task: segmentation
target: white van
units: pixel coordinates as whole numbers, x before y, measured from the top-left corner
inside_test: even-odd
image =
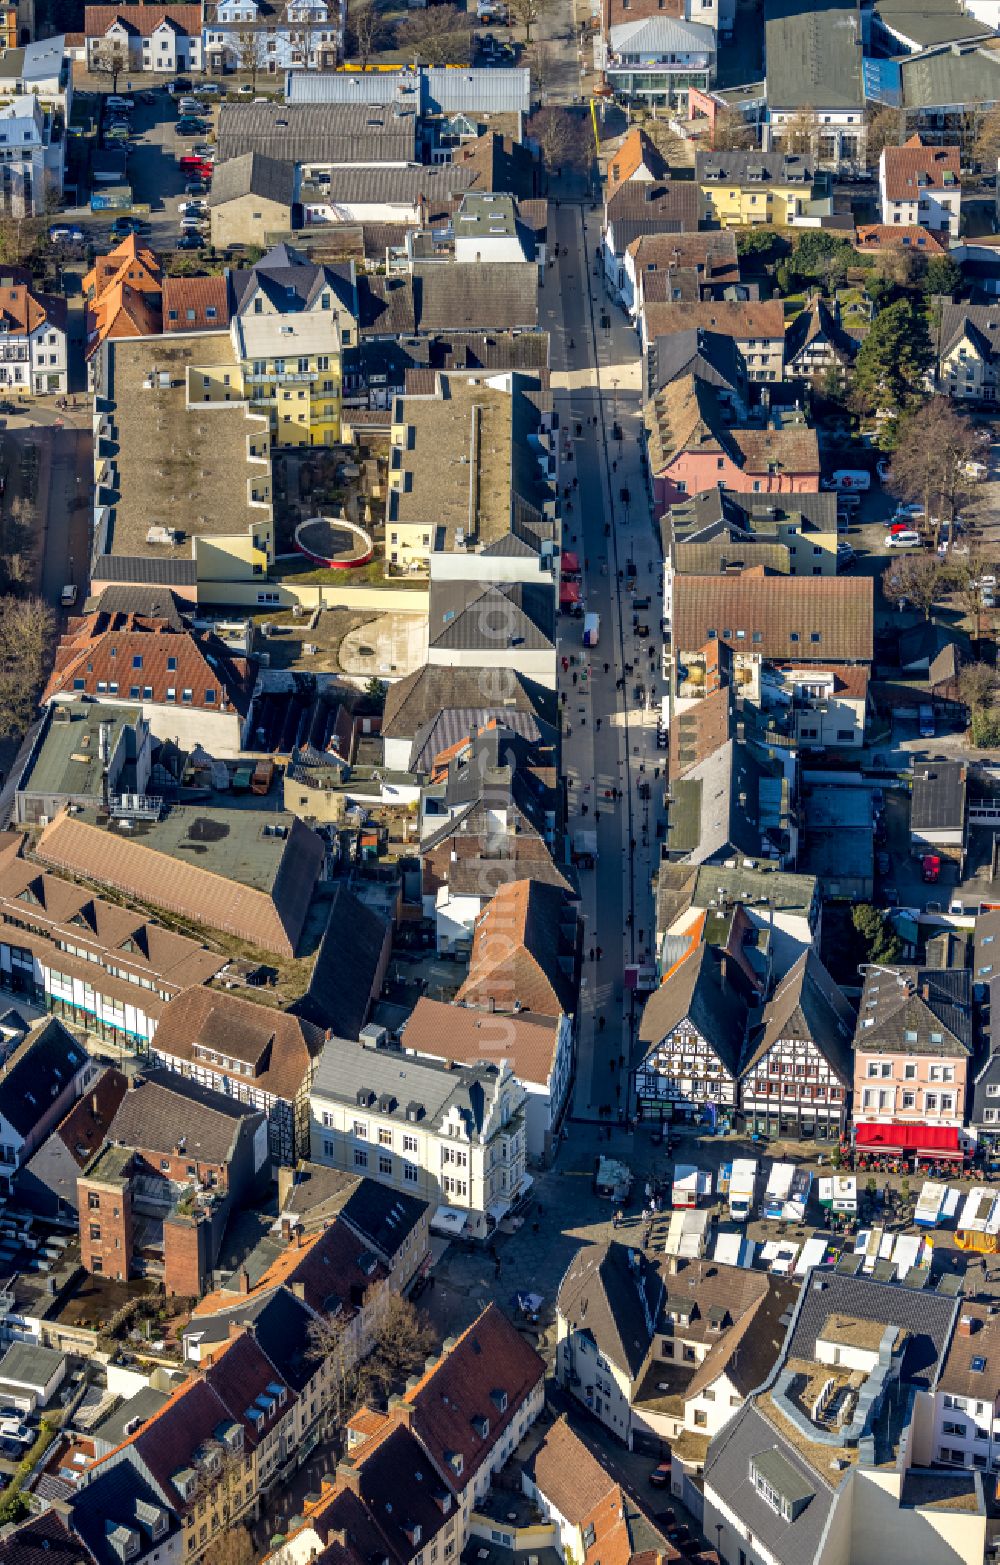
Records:
[[[834,472],[832,478],[834,487],[838,490],[869,490],[871,486],[871,472],[864,470],[841,469]]]
[[[105,105],[106,109],[116,111],[131,112],[134,106],[131,98],[115,94],[111,94],[105,100]]]

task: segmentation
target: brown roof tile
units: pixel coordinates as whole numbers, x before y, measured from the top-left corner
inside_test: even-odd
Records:
[[[458,1003],[489,1008],[491,1001],[499,1011],[513,1010],[515,1002],[523,1009],[547,1016],[575,1013],[577,1001],[579,926],[573,902],[561,887],[532,880],[519,880],[500,887],[475,924],[469,972],[455,998]]]
[[[288,1013],[258,1005],[225,991],[191,988],[167,1003],[156,1032],[156,1049],[161,1055],[194,1062],[196,1047],[208,1048],[217,1054],[250,1064],[255,1088],[292,1102],[311,1072],[312,1063],[322,1047],[323,1035],[319,1028]],[[212,1069],[238,1086],[246,1084],[247,1076],[214,1064]]]
[[[322,841],[296,818],[289,831],[270,891],[233,881],[205,867],[119,835],[103,827],[63,812],[44,829],[35,848],[42,861],[101,884],[113,886],[134,898],[226,932],[263,949],[290,956],[295,954],[323,857]],[[256,822],[247,821],[244,830],[259,830]],[[237,817],[231,829],[240,830]]]
[[[520,1081],[544,1085],[548,1083],[554,1063],[558,1032],[557,1019],[532,1014],[504,1015],[498,1018],[495,1014],[422,997],[405,1023],[402,1043],[404,1050],[470,1065],[482,1061],[493,1064],[505,1058]]]
[[[204,277],[165,277],[163,283],[163,332],[226,329],[229,324],[228,286],[226,278],[220,275]]]
[[[918,135],[914,135],[902,146],[886,146],[883,150],[885,195],[891,201],[918,200],[921,190],[960,190],[961,158],[959,147],[926,146]]]
[[[37,294],[25,286],[0,287],[0,320],[17,333],[28,334],[47,321],[61,328],[65,328],[66,314],[65,301]]]
[[[963,1299],[955,1329],[937,1383],[937,1390],[965,1398],[988,1401],[993,1399],[1000,1380],[1000,1314],[992,1313],[991,1306],[975,1300]],[[985,1360],[984,1369],[973,1368],[973,1360]]]
[[[530,1476],[544,1498],[572,1525],[580,1525],[619,1486],[570,1427],[564,1414],[554,1423],[531,1458],[529,1466]]]
[[[780,299],[759,302],[717,301],[694,303],[687,302],[652,304],[645,311],[646,333],[649,340],[678,331],[698,328],[715,331],[740,340],[755,338],[771,341],[785,338],[784,306]]]
[[[633,126],[626,134],[616,152],[609,158],[607,166],[607,193],[609,197],[619,188],[633,178],[640,169],[645,168],[656,179],[668,178],[669,170],[666,161],[657,150],[644,131],[639,126]]]
[[[168,621],[137,614],[113,614],[102,611],[74,620],[57,647],[53,671],[42,698],[44,704],[70,691],[78,699],[107,693],[98,687],[119,681],[122,699],[135,689],[134,699],[159,703],[180,702],[183,690],[192,692],[185,705],[206,710],[247,712],[256,676],[256,665],[244,659],[233,658],[220,640],[210,633],[173,629]]]
[[[919,225],[900,225],[868,224],[858,226],[856,230],[855,246],[858,250],[911,249],[927,255],[944,254],[947,248],[926,228]]]
[[[827,662],[871,662],[873,647],[873,584],[870,578],[833,577],[823,578],[771,577],[749,571],[738,577],[677,576],[674,586],[673,639],[678,652],[695,650],[715,638],[734,648],[755,650],[768,660]],[[760,633],[761,641],[753,642],[754,633]]]
[[[473,1474],[488,1462],[535,1386],[543,1382],[545,1363],[502,1312],[491,1303],[445,1354],[404,1397],[413,1410],[412,1428],[454,1490],[462,1491]],[[449,1453],[459,1453],[463,1459],[461,1477],[449,1460]],[[484,1435],[473,1420],[488,1419],[488,1430]]]
[[[52,1133],[60,1138],[76,1165],[82,1169],[104,1142],[115,1114],[127,1090],[127,1078],[116,1068],[110,1067],[102,1071],[96,1082],[91,1083],[86,1091]]]
[[[139,4],[128,4],[118,7],[111,5],[89,5],[85,7],[85,34],[87,38],[102,37],[117,20],[141,36],[149,37],[165,18],[190,36],[199,36],[202,28],[202,14],[200,5],[184,4],[163,6]]]

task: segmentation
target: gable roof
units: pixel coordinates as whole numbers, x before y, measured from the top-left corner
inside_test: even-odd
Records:
[[[84,32],[88,39],[103,37],[116,22],[137,35],[148,38],[163,22],[192,37],[200,37],[202,25],[201,5],[191,4],[164,5],[126,4],[121,6],[107,5],[87,5],[85,9]]]
[[[608,161],[606,190],[609,197],[643,168],[653,181],[663,181],[669,178],[669,165],[640,126],[632,126]]]
[[[516,1419],[534,1388],[543,1382],[545,1363],[496,1304],[491,1303],[411,1390],[405,1391],[404,1400],[413,1410],[411,1427],[453,1489],[461,1494],[472,1476],[486,1464]],[[486,1433],[476,1424],[484,1418],[489,1421]],[[462,1456],[461,1468],[456,1470],[455,1455]]]
[[[26,1139],[48,1111],[52,1102],[68,1089],[88,1061],[86,1050],[56,1017],[47,1017],[35,1023],[4,1064],[0,1084],[0,1112],[16,1133]]]
[[[229,325],[228,285],[224,275],[202,277],[168,276],[163,279],[162,304],[163,332],[227,329]]]
[[[527,1013],[504,1015],[500,1021],[494,1020],[494,1013],[456,1004],[450,1004],[422,996],[404,1025],[401,1041],[404,1050],[468,1064],[491,1058],[505,1058],[521,1082],[548,1087],[555,1062],[559,1031],[558,1018]]]
[[[350,103],[222,102],[218,115],[217,141],[220,164],[257,152],[290,165],[315,163],[368,165],[417,163],[417,113],[402,111],[397,107]],[[273,17],[260,20],[263,28],[274,27]]]
[[[860,224],[856,226],[855,247],[860,250],[907,249],[918,250],[928,255],[944,254],[948,248],[928,229],[920,225]]]
[[[556,1307],[571,1329],[588,1332],[598,1349],[633,1380],[640,1372],[650,1345],[664,1290],[661,1276],[643,1252],[614,1241],[599,1245],[585,1245],[576,1253],[559,1286]]]
[[[502,885],[475,924],[468,975],[456,995],[456,1003],[511,1011],[517,1002],[522,1009],[548,1016],[576,1012],[579,969],[579,924],[571,896],[557,885],[524,879]]]
[[[262,1121],[262,1111],[167,1070],[153,1071],[133,1080],[122,1099],[107,1133],[107,1139],[119,1146],[150,1153],[173,1154],[181,1144],[188,1159],[222,1166],[232,1160],[246,1120]]]
[[[950,147],[926,145],[916,133],[901,146],[885,145],[881,154],[884,189],[886,198],[892,201],[916,201],[923,192],[951,190],[960,193],[961,161],[960,149],[956,146]]]
[[[702,940],[672,971],[645,1003],[637,1037],[652,1053],[682,1021],[689,1020],[717,1056],[723,1068],[732,1076],[736,1076],[746,1035],[748,1012],[746,985],[737,978],[737,965]]]
[[[617,1488],[615,1481],[571,1428],[564,1413],[550,1428],[526,1464],[526,1470],[540,1493],[571,1525],[580,1525],[608,1494]]]
[[[295,196],[296,164],[254,151],[216,163],[208,199],[210,208],[219,207],[231,201],[251,194],[290,208]]]
[[[850,1087],[853,1076],[853,1039],[855,1023],[854,1011],[811,946],[802,955],[778,985],[764,1012],[762,1033],[741,1074],[745,1076],[780,1040],[789,1039],[812,1042],[844,1085]]]
[[[211,632],[173,629],[169,622],[134,613],[109,615],[101,603],[95,613],[72,620],[57,646],[53,669],[42,697],[43,705],[70,691],[76,699],[105,694],[99,687],[120,681],[124,696],[129,678],[135,681],[135,699],[160,703],[177,700],[181,691],[191,692],[185,704],[199,709],[224,712],[232,708],[244,716],[248,710],[256,674],[256,663],[232,656],[222,641]]]
[[[0,320],[8,332],[29,334],[46,323],[60,330],[65,330],[66,320],[66,301],[38,293],[23,285],[0,286]]]
[[[194,1062],[198,1046],[251,1065],[254,1088],[292,1102],[307,1078],[324,1039],[321,1031],[311,1023],[286,1012],[253,1003],[226,991],[191,987],[167,1003],[156,1028],[156,1050],[159,1055]],[[220,1063],[212,1069],[240,1084],[245,1083],[245,1072],[233,1073]]]
[[[674,583],[673,642],[678,651],[692,652],[715,638],[732,649],[755,650],[767,660],[826,662],[870,662],[873,654],[874,620],[873,584],[870,578],[767,577],[746,571],[738,577],[679,575]]]
[[[732,336],[739,340],[751,339],[784,340],[785,332],[784,306],[780,298],[766,301],[720,301],[649,303],[644,310],[647,341],[676,331],[698,328]]]
[[[429,613],[429,642],[431,647],[474,652],[495,653],[498,649],[497,624],[503,625],[502,648],[519,647],[526,651],[547,650],[554,647],[556,633],[554,596],[550,587],[534,583],[504,582],[489,584],[476,579],[431,581]]]
[[[794,319],[786,331],[785,353],[786,365],[793,366],[798,355],[822,337],[841,363],[847,365],[852,361],[859,344],[842,327],[827,303],[818,294]]]
[[[937,969],[885,964],[867,967],[854,1040],[855,1052],[899,1052],[943,1057],[970,1056],[972,1037],[971,1006],[971,975],[967,969]]]
[[[390,686],[386,698],[381,731],[384,737],[414,737],[424,724],[437,718],[440,712],[452,709],[481,711],[498,718],[511,711],[534,715],[551,724],[555,715],[553,693],[514,670],[499,672],[493,669],[466,666],[454,667],[425,664]]]

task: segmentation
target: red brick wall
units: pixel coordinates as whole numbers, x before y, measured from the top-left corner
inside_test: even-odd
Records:
[[[82,1264],[87,1271],[118,1280],[127,1280],[131,1266],[134,1240],[131,1192],[124,1186],[114,1189],[90,1184],[83,1178],[78,1183],[79,1221]]]
[[[210,1262],[208,1253],[210,1226],[206,1221],[174,1216],[164,1221],[163,1236],[164,1284],[166,1293],[199,1298],[206,1289]]]

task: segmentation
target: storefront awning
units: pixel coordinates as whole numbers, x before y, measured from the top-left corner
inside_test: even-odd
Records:
[[[560,581],[560,605],[575,604],[581,602],[581,587],[580,582],[565,580]]]
[[[575,552],[564,550],[561,555],[560,566],[561,572],[564,576],[568,574],[578,574],[580,571],[580,564],[579,557]]]
[[[958,1128],[897,1123],[879,1124],[862,1124],[855,1125],[855,1144],[857,1149],[911,1154],[958,1160],[964,1156],[960,1142]]]
[[[486,1215],[494,1222],[498,1224],[508,1212],[510,1208],[510,1204],[506,1198],[502,1198],[490,1203],[486,1209]]]
[[[468,1220],[468,1212],[442,1205],[438,1207],[430,1221],[430,1227],[440,1232],[445,1233],[452,1237],[456,1237],[464,1231]]]

